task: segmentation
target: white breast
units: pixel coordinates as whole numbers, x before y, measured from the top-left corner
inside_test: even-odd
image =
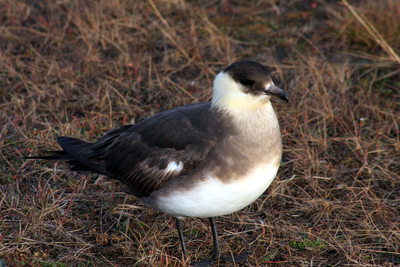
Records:
[[[232,181],[231,183],[224,183],[220,180],[211,176],[201,179],[188,190],[172,191],[167,194],[163,194],[157,197],[144,198],[140,199],[146,204],[166,213],[176,216],[201,217],[214,217],[229,214],[237,211],[254,202],[269,186],[275,177],[279,166],[270,164],[257,167],[249,171],[247,175],[239,180]]]

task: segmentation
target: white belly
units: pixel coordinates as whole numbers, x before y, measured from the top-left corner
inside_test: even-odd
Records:
[[[275,177],[279,166],[272,165],[266,165],[250,170],[247,175],[239,180],[232,181],[231,183],[224,183],[220,180],[214,177],[210,176],[194,184],[191,189],[184,190],[178,190],[165,194],[165,192],[160,196],[154,195],[148,198],[141,199],[144,203],[166,213],[176,216],[201,217],[214,217],[229,214],[237,211],[245,207],[255,201],[269,186]]]

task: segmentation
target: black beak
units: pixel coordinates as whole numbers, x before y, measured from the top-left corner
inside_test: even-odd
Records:
[[[287,102],[288,104],[289,100],[287,94],[281,89],[272,84],[269,84],[268,87],[264,92],[268,95],[279,98]]]

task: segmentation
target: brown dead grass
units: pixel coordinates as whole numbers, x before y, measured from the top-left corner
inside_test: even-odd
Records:
[[[381,37],[372,36],[348,8],[333,1],[208,1],[200,3],[193,1],[117,1],[34,1],[0,0],[0,147],[0,258],[12,266],[181,266],[187,264],[182,257],[173,219],[169,216],[147,208],[133,197],[125,194],[121,185],[97,175],[80,175],[68,171],[65,164],[40,161],[21,161],[20,157],[58,148],[54,137],[65,135],[96,141],[107,129],[127,123],[131,123],[177,106],[200,101],[210,101],[213,76],[229,64],[240,59],[256,60],[275,69],[276,84],[287,91],[291,101],[289,105],[275,101],[274,105],[279,117],[284,141],[284,156],[278,177],[262,198],[243,210],[217,219],[223,253],[253,252],[249,266],[393,266],[400,263],[400,75],[398,61],[378,40],[384,40],[398,56],[400,52],[400,3],[396,0],[377,1],[367,0],[361,5],[349,3],[365,20],[376,28]],[[188,250],[192,261],[208,258],[212,249],[211,233],[206,220],[186,218],[186,234]]]

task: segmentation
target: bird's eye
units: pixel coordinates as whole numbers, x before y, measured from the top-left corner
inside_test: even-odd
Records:
[[[245,86],[252,86],[254,83],[254,81],[246,79],[240,79],[240,83]]]

